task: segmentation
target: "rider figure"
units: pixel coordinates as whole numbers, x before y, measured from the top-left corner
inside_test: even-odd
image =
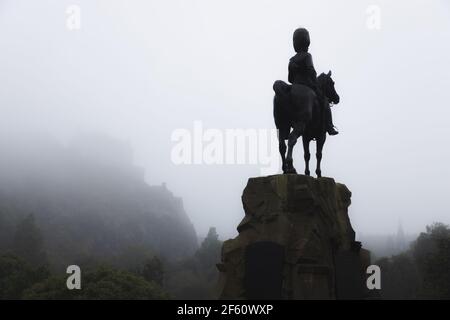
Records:
[[[289,74],[288,79],[291,84],[302,84],[311,88],[316,94],[319,100],[320,105],[324,106],[326,129],[329,135],[334,135],[338,134],[332,122],[332,118],[330,105],[324,102],[322,95],[318,87],[317,78],[317,74],[314,67],[311,54],[308,52],[310,41],[309,33],[305,28],[300,28],[294,31],[293,40],[294,48],[297,54],[290,59],[288,70]]]

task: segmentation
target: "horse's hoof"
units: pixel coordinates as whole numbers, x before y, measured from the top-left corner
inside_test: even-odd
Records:
[[[306,176],[310,176],[310,171],[309,170],[305,170],[305,174]]]
[[[294,167],[290,167],[286,172],[288,174],[297,174],[297,172],[295,168]]]
[[[321,178],[322,177],[321,172],[322,171],[316,171],[316,174],[318,178]]]
[[[293,166],[293,160],[291,159],[286,159],[285,165],[283,169],[283,172],[286,174],[296,174],[296,171],[294,167]]]
[[[283,170],[283,174],[297,174],[296,169],[292,166],[287,168],[285,169],[287,170]]]

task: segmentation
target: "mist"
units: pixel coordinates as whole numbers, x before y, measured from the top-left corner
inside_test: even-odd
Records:
[[[294,53],[291,43],[292,32],[299,26],[309,28],[312,40],[310,49],[317,72],[332,72],[342,102],[333,108],[334,122],[340,130],[340,135],[328,139],[324,149],[323,174],[347,185],[352,192],[351,220],[357,234],[394,234],[400,223],[407,234],[416,234],[435,221],[450,223],[448,200],[450,172],[445,166],[450,160],[447,92],[450,84],[450,45],[450,7],[447,1],[346,1],[345,6],[335,1],[135,1],[39,1],[5,0],[0,3],[0,133],[4,142],[13,148],[19,138],[33,147],[37,133],[66,144],[86,133],[100,133],[125,142],[132,152],[131,161],[145,172],[145,180],[150,185],[165,185],[178,197],[182,198],[184,209],[194,225],[198,235],[204,238],[210,226],[215,226],[222,240],[234,236],[243,212],[240,197],[249,177],[260,175],[260,165],[238,164],[209,165],[205,164],[177,165],[170,159],[174,143],[172,133],[180,128],[193,132],[194,121],[200,121],[205,129],[240,129],[269,130],[274,128],[272,113],[273,82],[278,79],[287,80],[287,62]],[[67,8],[74,3],[81,9],[81,27],[78,31],[67,28]],[[375,30],[367,27],[367,7],[374,4],[380,7],[380,28]],[[302,150],[298,144],[294,157],[297,170],[303,172]],[[2,170],[18,171],[21,167],[12,159]],[[42,161],[36,152],[32,161]]]

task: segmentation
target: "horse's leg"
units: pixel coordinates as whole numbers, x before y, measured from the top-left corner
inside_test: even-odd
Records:
[[[310,139],[304,135],[302,136],[304,152],[305,168],[305,175],[309,176],[310,174],[309,166],[310,156],[310,152],[309,148],[310,144]]]
[[[287,149],[285,140],[287,140],[289,135],[290,127],[288,123],[287,117],[285,109],[286,100],[276,94],[273,101],[274,120],[277,128],[277,132],[279,144],[279,151],[281,156],[282,162],[282,167],[283,173],[287,173],[286,154],[286,149]]]
[[[299,137],[303,132],[304,125],[301,123],[297,123],[293,125],[293,129],[288,138],[288,150],[286,160],[287,169],[288,173],[296,173],[296,171],[293,165],[293,159],[292,157],[293,149]]]
[[[316,173],[317,177],[321,177],[321,168],[322,152],[323,148],[326,138],[326,133],[323,133],[318,139],[317,137],[316,146],[316,152],[317,164]]]
[[[287,169],[286,162],[286,151],[287,149],[284,137],[280,136],[279,137],[279,150],[282,160],[282,167],[283,173],[286,173]]]

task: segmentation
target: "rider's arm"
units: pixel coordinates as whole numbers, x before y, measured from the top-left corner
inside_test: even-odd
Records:
[[[289,83],[293,84],[294,78],[294,70],[293,70],[294,68],[292,64],[294,63],[291,61],[290,60],[288,67],[288,79]]]
[[[308,71],[308,74],[310,78],[315,80],[317,78],[317,74],[313,64],[313,62],[311,54],[307,53],[309,54],[304,58],[306,59],[305,61],[306,67]]]

